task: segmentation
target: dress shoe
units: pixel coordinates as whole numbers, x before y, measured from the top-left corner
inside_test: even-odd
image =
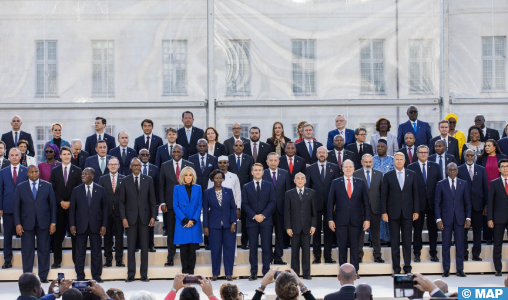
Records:
[[[104,282],[101,277],[96,278],[94,280],[98,283],[103,283]]]
[[[159,221],[158,217],[155,217],[155,221]]]
[[[415,255],[414,258],[414,262],[421,262],[421,260],[420,255]]]
[[[6,262],[2,265],[2,269],[7,269],[12,268],[12,263],[10,262]]]
[[[277,260],[272,263],[275,265],[287,265],[287,263],[281,260]]]
[[[209,244],[205,245],[204,249],[206,250],[210,250],[210,246],[208,245]]]
[[[164,230],[163,232],[163,236],[167,236],[167,230]]]
[[[468,261],[469,257],[468,256],[464,256],[464,261]]]
[[[449,271],[445,271],[442,273],[442,277],[449,277],[450,276],[450,272]]]
[[[320,264],[321,262],[321,258],[314,258],[313,262],[311,263],[314,264]]]
[[[103,267],[112,267],[112,263],[110,260],[108,263],[108,261],[104,263]]]
[[[149,282],[150,281],[148,277],[146,276],[141,276],[141,281],[144,282]]]
[[[174,266],[174,262],[172,259],[171,261],[167,261],[164,265],[166,267]]]
[[[385,261],[380,257],[378,257],[374,259],[374,262],[379,263],[384,263]]]
[[[245,250],[249,249],[248,245],[242,245],[241,248]]]
[[[393,272],[392,277],[396,276],[394,275],[399,275],[402,273],[399,271],[394,271],[394,274]]]
[[[500,271],[496,271],[495,274],[495,276],[502,276],[502,272]]]
[[[338,248],[338,245],[334,243],[332,243],[332,247],[333,249]]]
[[[219,276],[214,276],[210,279],[213,281],[217,281],[218,277]]]
[[[325,259],[325,263],[331,264],[336,263],[337,263],[334,259],[330,258],[326,258],[328,259]]]
[[[48,279],[46,278],[41,278],[40,281],[42,283],[49,283]]]
[[[153,246],[149,248],[148,247],[148,252],[156,252],[156,250]]]
[[[61,268],[61,264],[54,263],[51,267],[51,269],[57,269]]]
[[[360,258],[358,259],[360,264],[361,263],[363,262],[363,258]]]
[[[226,280],[229,281],[233,281],[233,279],[231,275],[227,275],[229,276],[226,276]]]
[[[138,253],[140,250],[140,248],[136,248],[135,252]]]
[[[306,275],[302,277],[304,278],[302,279],[308,280],[312,280],[312,277],[310,275]]]
[[[473,256],[472,259],[474,261],[482,261],[482,258],[478,256]]]
[[[356,276],[357,274],[357,279],[360,279],[361,276],[357,273]]]
[[[116,267],[125,267],[125,264],[121,261],[117,261],[116,263]]]
[[[284,245],[284,249],[289,249],[290,247],[290,245],[286,245],[288,244]]]
[[[488,245],[492,245],[493,243],[493,241],[491,240],[487,240],[486,243]]]
[[[456,271],[456,276],[461,277],[466,277],[467,275],[463,272],[465,271]]]
[[[257,275],[253,274],[251,274],[249,278],[249,281],[256,281],[257,279]]]
[[[135,281],[135,279],[132,275],[132,277],[128,277],[125,281],[126,282],[131,282]]]
[[[439,258],[438,257],[434,255],[433,257],[432,255],[430,260],[433,262],[439,262]]]

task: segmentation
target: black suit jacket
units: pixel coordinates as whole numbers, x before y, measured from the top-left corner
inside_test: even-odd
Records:
[[[456,161],[454,156],[450,154],[446,154],[445,157],[445,161],[443,166],[444,170],[448,164],[452,162],[457,164],[458,165],[457,161]],[[428,161],[432,162],[436,162],[437,156],[438,158],[437,154],[433,154],[428,157]],[[438,166],[440,165],[437,162]],[[443,176],[446,177],[448,176]]]
[[[10,161],[6,158],[2,157],[2,162],[0,168],[1,169],[6,168],[4,167],[10,166]]]
[[[276,152],[276,147],[274,143],[274,141],[272,137],[269,137],[266,142],[271,148],[271,152]],[[281,156],[285,155],[285,151],[284,148],[281,148]],[[285,136],[284,137],[286,143],[291,141],[292,140]]]
[[[205,159],[203,160],[205,166],[203,172],[201,169],[201,157],[199,153],[193,155],[189,157],[189,161],[195,166],[194,170],[195,170],[197,176],[197,180],[196,184],[200,185],[202,190],[203,191],[208,188],[209,176],[212,171],[218,169],[218,165],[217,158],[214,156],[207,154]]]
[[[487,215],[487,220],[492,221],[496,224],[505,224],[508,220],[508,196],[505,190],[504,183],[501,176],[498,178],[491,181],[488,194]]]
[[[287,191],[291,189],[289,173],[283,169],[277,168],[277,178],[276,185],[274,185],[276,197],[276,209],[279,214],[284,214],[284,210],[285,194]],[[263,180],[273,183],[272,173],[271,169],[267,168],[264,172],[262,179]]]
[[[119,173],[126,176],[132,173],[132,171],[130,168],[130,164],[131,160],[135,157],[137,157],[137,152],[133,149],[129,147],[126,148],[126,156],[125,163],[122,159],[122,150],[120,146],[119,146],[109,150],[109,155],[112,156],[116,157],[119,161],[120,165],[120,167],[118,171]]]
[[[347,145],[346,149],[349,151],[353,152],[355,156],[354,155],[355,160],[353,161],[355,165],[355,170],[362,168],[362,164],[361,163],[362,157],[360,157],[356,143],[352,143],[352,144]],[[370,154],[374,157],[373,146],[369,144],[364,142],[363,145],[363,154]]]
[[[109,203],[109,210],[108,215],[111,217],[113,214],[118,217],[120,216],[119,208],[121,189],[122,189],[121,185],[123,180],[125,176],[119,173],[117,173],[116,185],[115,192],[113,192],[111,180],[111,175],[109,174],[105,175],[100,178],[99,183],[106,191],[107,196]]]
[[[159,204],[165,203],[168,210],[173,210],[173,193],[175,185],[179,185],[178,178],[176,178],[176,172],[173,166],[173,160],[169,160],[163,164],[160,170],[159,177]],[[188,166],[194,168],[194,164],[181,158],[180,163],[180,170]]]
[[[306,178],[306,186],[316,191],[316,207],[318,211],[326,210],[326,206],[331,185],[333,180],[339,177],[338,174],[338,166],[332,163],[326,162],[325,173],[325,180],[320,174],[320,163],[318,162],[307,167]]]
[[[306,164],[312,164],[318,161],[316,154],[319,147],[323,146],[321,143],[314,140],[312,140],[312,155],[309,154],[308,143],[307,141],[303,140],[303,141],[295,145],[296,149],[296,155],[301,157],[305,160]]]
[[[240,169],[239,171],[236,163],[237,157],[234,153],[228,156],[229,163],[228,172],[232,172],[238,176],[240,183],[241,189],[243,189],[243,186],[252,180],[252,175],[251,170],[254,162],[251,156],[246,154],[242,154],[241,159]]]
[[[214,155],[217,159],[219,156],[226,155],[227,155],[226,147],[223,144],[216,142],[214,146],[214,152],[213,157]]]
[[[108,227],[108,220],[109,212],[107,196],[105,189],[99,185],[94,183],[91,190],[92,198],[90,206],[88,203],[86,186],[83,182],[82,184],[73,189],[73,191],[70,202],[69,213],[69,227],[75,226],[77,234],[83,234],[90,228],[91,233],[99,233],[101,227]]]
[[[306,173],[306,164],[304,159],[298,156],[294,155],[293,158],[293,171],[291,174],[290,170],[287,155],[284,155],[279,158],[279,168],[286,170],[289,174],[290,178],[290,182],[291,188],[295,188],[297,186],[294,182],[294,178],[296,174],[300,172],[304,174]]]
[[[412,159],[410,162],[409,158],[407,145],[397,151],[398,152],[402,152],[405,156],[405,163],[404,167],[407,168],[409,164],[414,163],[418,161],[418,158],[416,152],[416,147],[413,146],[412,155]]]
[[[150,156],[149,162],[152,164],[155,164],[157,151],[158,148],[163,145],[163,141],[162,138],[154,134],[152,134],[152,138],[151,138],[149,150]],[[144,134],[135,139],[134,148],[135,151],[138,156],[140,150],[144,148],[146,148],[146,139]]]
[[[63,213],[64,211],[61,207],[61,201],[70,201],[71,196],[74,188],[82,184],[82,178],[81,180],[82,171],[80,168],[75,166],[71,164],[68,170],[68,175],[67,186],[65,183],[63,173],[63,165],[60,165],[51,170],[50,178],[49,182],[51,183],[56,197],[57,209],[58,213]]]
[[[317,228],[316,192],[309,188],[304,188],[301,200],[297,190],[299,189],[296,188],[289,190],[285,193],[284,204],[284,217],[285,229],[292,229],[293,234],[304,234],[309,235],[311,227]]]
[[[25,140],[29,143],[28,148],[28,155],[34,157],[35,155],[34,145],[31,134],[20,130],[18,137],[18,142],[21,140]],[[12,133],[12,131],[11,131],[4,133],[1,138],[2,141],[6,144],[6,148],[5,157],[8,157],[9,150],[14,147],[16,147]]]
[[[87,137],[84,150],[90,154],[90,156],[96,155],[98,153],[95,151],[95,147],[97,142],[97,135],[95,132],[94,134]],[[103,133],[102,139],[106,141],[108,151],[111,149],[115,148],[116,146],[115,138],[109,134]]]
[[[458,178],[464,180],[468,183],[468,188],[472,205],[472,209],[475,211],[482,211],[487,204],[488,194],[488,183],[487,176],[485,168],[477,164],[474,164],[473,171],[473,182],[469,174],[469,166],[466,164],[462,164],[458,169]]]
[[[157,204],[160,203],[159,200],[159,192],[158,194],[159,188],[158,190],[159,184],[160,170],[156,165],[149,163],[148,164],[148,176],[150,176],[153,180],[155,192],[155,196]],[[143,175],[144,166],[142,163],[141,172]]]
[[[352,161],[355,165],[355,169],[356,167],[356,158],[354,153],[348,150],[344,149],[343,150],[343,156],[342,161],[344,161],[348,159]],[[338,158],[336,155],[335,150],[329,150],[328,153],[327,161],[338,165]],[[342,165],[339,168],[339,173],[338,177],[339,177],[343,176]]]
[[[507,154],[508,152],[508,138],[504,137],[500,139],[497,142],[500,148],[502,153]],[[465,160],[465,150],[467,150],[467,148],[464,144],[462,153],[463,157],[464,162]]]
[[[262,164],[264,169],[268,168],[267,162],[266,162],[268,154],[271,152],[271,147],[267,144],[263,142],[259,141],[258,142],[258,153],[257,160],[253,162],[256,163],[260,163]],[[243,153],[248,155],[252,157],[252,152],[250,142],[246,142],[245,144],[244,142],[244,149]]]
[[[187,140],[186,129],[187,128],[183,127],[178,130],[176,143],[179,144],[186,149],[186,153],[187,152],[189,157],[192,155],[197,153],[197,141],[202,138],[204,138],[204,131],[201,129],[197,127],[192,126],[191,133],[190,144]]]
[[[493,139],[497,141],[498,140],[500,139],[499,132],[498,130],[490,128],[487,128],[486,130],[486,134],[483,141],[484,142],[489,139]]]
[[[357,170],[353,173],[353,176],[361,179],[365,182],[367,190],[369,196],[370,208],[373,214],[379,214],[381,207],[381,197],[383,177],[383,173],[380,171],[375,169],[371,169],[370,180],[370,188],[368,185],[364,170],[364,168]]]
[[[151,218],[155,218],[157,213],[156,208],[156,200],[153,180],[150,176],[139,174],[139,193],[136,192],[134,174],[131,174],[123,178],[120,193],[120,201],[119,205],[120,211],[120,217],[123,219],[127,219],[129,226],[133,226],[137,224],[138,216],[143,225],[148,225]]]
[[[448,144],[447,148],[446,153],[453,156],[455,158],[456,162],[460,162],[459,149],[458,141],[457,139],[450,136],[448,138]],[[429,154],[431,155],[435,153],[435,148],[434,150],[435,143],[437,140],[441,140],[441,136],[433,137],[430,141],[429,149],[430,153]]]
[[[338,292],[336,292],[329,294],[324,297],[324,300],[354,300],[355,288],[354,286],[346,286],[341,288]]]
[[[383,186],[381,200],[381,214],[387,213],[389,218],[394,219],[404,218],[405,219],[413,219],[413,213],[420,213],[418,189],[416,175],[412,170],[405,169],[404,185],[402,191],[398,181],[397,170],[395,169],[385,173],[383,180]]]
[[[228,156],[235,153],[233,148],[235,140],[234,136],[231,137],[225,140],[224,141],[223,143],[226,149],[226,152]],[[244,143],[249,142],[249,139],[242,137],[240,137],[241,141]]]
[[[421,212],[425,211],[427,209],[434,210],[435,198],[436,187],[438,182],[443,179],[441,173],[439,169],[439,165],[430,161],[426,161],[426,182],[424,181],[423,174],[418,161],[409,165],[407,169],[411,170],[416,173],[418,192],[419,197],[420,201],[419,208]]]
[[[71,164],[76,166],[83,170],[86,162],[86,160],[90,155],[89,153],[83,150],[81,150],[81,151],[77,157],[77,160],[74,159],[74,155],[72,155],[71,162]]]
[[[171,149],[168,143],[166,143],[158,148],[156,153],[156,157],[155,164],[159,169],[161,168],[162,164],[172,159],[172,153],[170,156],[169,151]],[[182,159],[187,159],[188,157],[187,153],[184,147],[182,147],[183,152]]]

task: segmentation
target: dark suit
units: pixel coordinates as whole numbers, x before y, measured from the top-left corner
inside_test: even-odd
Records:
[[[257,142],[257,147],[258,151],[257,160],[254,161],[254,163],[260,163],[262,164],[264,169],[268,168],[268,166],[266,162],[268,154],[271,152],[271,147],[267,144],[260,141]],[[250,141],[245,143],[244,144],[244,149],[243,153],[253,157],[252,149],[251,148]]]
[[[505,188],[506,182],[500,177],[491,181],[488,194],[487,213],[487,221],[493,221],[494,225],[494,244],[493,257],[495,270],[501,272],[502,268],[502,264],[501,260],[502,256],[502,248],[505,229],[508,228],[508,195]]]
[[[272,183],[262,180],[259,184],[260,188],[260,194],[256,190],[256,182],[252,181],[245,185],[242,192],[242,209],[246,214],[246,220],[250,245],[249,260],[251,267],[250,271],[251,275],[257,275],[258,271],[258,238],[261,237],[262,259],[262,272],[264,276],[270,269],[271,251],[271,243],[273,220],[272,216],[276,208],[276,194]],[[260,214],[264,216],[264,220],[260,223],[254,220],[254,216]]]
[[[325,296],[323,300],[354,300],[355,298],[355,287],[353,286],[344,286],[337,292],[332,293]]]
[[[155,193],[156,203],[157,209],[158,207],[158,203],[160,203],[158,190],[159,186],[159,173],[160,175],[159,169],[157,166],[150,163],[149,162],[146,166],[146,174],[145,171],[145,166],[146,165],[142,164],[141,173],[142,174],[150,176],[153,180]],[[154,227],[149,227],[149,248],[155,247],[154,246]],[[137,245],[139,249],[139,238]]]
[[[404,269],[405,273],[411,273],[411,245],[412,239],[413,213],[419,213],[419,199],[416,175],[412,170],[405,169],[405,173],[403,189],[401,190],[398,180],[397,168],[388,172],[384,175],[381,202],[381,214],[388,214],[392,257],[392,265],[395,273],[400,272],[400,250],[401,230],[402,232],[402,243],[404,263]]]
[[[85,276],[84,270],[87,246],[87,240],[90,239],[91,259],[91,273],[93,279],[100,278],[102,273],[102,240],[100,234],[101,227],[108,227],[108,221],[109,205],[106,192],[104,188],[97,184],[93,184],[90,189],[91,197],[91,201],[89,205],[87,197],[88,187],[84,183],[73,189],[69,211],[69,227],[76,227],[76,252],[75,269],[78,280],[84,280]]]
[[[346,185],[348,181],[344,176],[333,180],[330,190],[327,206],[327,221],[335,221],[335,232],[339,246],[339,265],[347,263],[348,243],[350,248],[350,262],[358,272],[359,268],[358,249],[359,243],[358,239],[363,227],[363,221],[370,221],[370,206],[367,185],[363,180],[355,177],[351,177],[352,191],[351,197],[348,196]]]
[[[136,189],[134,174],[131,174],[123,179],[120,192],[120,216],[122,220],[126,219],[129,225],[127,229],[128,259],[128,277],[134,277],[136,273],[136,261],[135,254],[137,237],[149,236],[149,225],[150,219],[155,218],[157,213],[156,208],[156,200],[153,180],[150,176],[139,174],[139,193]],[[141,254],[141,261],[140,272],[142,277],[146,277],[148,268],[148,239],[144,238],[140,238]]]
[[[372,241],[372,245],[374,250],[373,253],[374,258],[381,258],[380,231],[380,221],[381,217],[380,213],[381,207],[381,196],[383,176],[382,172],[371,168],[369,175],[370,177],[370,187],[365,174],[365,170],[362,168],[353,173],[354,177],[362,179],[365,183],[369,197],[370,207],[370,234]],[[363,251],[365,231],[360,230],[358,252],[358,256],[361,261],[363,259],[364,251]]]
[[[412,153],[412,158],[410,161],[408,153],[408,147],[406,146],[405,146],[397,151],[398,152],[402,152],[405,156],[405,162],[404,167],[407,168],[409,164],[414,163],[418,161],[418,159],[416,151],[416,147],[413,146],[411,151]]]
[[[87,158],[86,161],[84,168],[92,167],[95,171],[94,180],[93,178],[94,183],[99,183],[99,179],[104,175],[109,174],[109,169],[107,168],[107,164],[108,164],[111,157],[111,155],[106,155],[104,173],[102,173],[99,161],[98,155],[94,155]]]
[[[500,139],[499,132],[498,130],[490,128],[487,128],[486,131],[486,133],[483,140],[481,141],[484,142],[488,140],[488,139],[492,139],[496,140],[496,141]]]
[[[455,241],[456,257],[456,267],[457,271],[463,271],[464,249],[464,224],[466,220],[471,218],[471,203],[468,189],[466,181],[456,178],[454,183],[455,187],[455,192],[450,188],[450,179],[445,179],[438,182],[435,194],[435,215],[436,221],[440,219],[443,223],[444,227],[442,234],[442,247],[443,267],[444,271],[449,271],[450,267],[450,250],[452,238],[452,230]]]
[[[56,215],[56,205],[55,196],[51,184],[43,180],[39,180],[35,200],[32,192],[33,186],[32,181],[26,181],[18,185],[15,192],[15,201],[16,205],[14,215],[15,225],[22,225],[24,231],[21,237],[21,248],[24,273],[33,271],[35,248],[35,240],[37,236],[38,275],[45,280],[48,276],[50,264],[50,237],[49,232],[50,224],[56,224],[57,220]]]
[[[468,186],[469,194],[472,204],[471,217],[471,221],[473,233],[473,244],[472,253],[473,257],[479,257],[481,253],[481,236],[483,215],[482,217],[483,209],[487,206],[488,192],[488,183],[485,168],[477,164],[474,164],[473,169],[473,181],[469,174],[469,166],[466,164],[462,164],[458,169],[458,173],[457,177],[467,182]],[[467,238],[469,229],[465,229],[465,238],[464,249],[465,257],[468,257],[468,245]]]
[[[289,167],[288,159],[287,155],[284,155],[279,158],[279,168],[286,170],[289,174],[290,178],[290,182],[291,188],[295,188],[296,184],[294,182],[294,176],[300,172],[304,174],[306,173],[306,164],[303,158],[296,156],[296,155],[292,157],[293,168],[292,173]]]
[[[448,140],[447,144],[446,153],[453,156],[455,158],[456,162],[460,162],[459,149],[458,141],[455,137],[448,136]],[[429,149],[430,153],[429,154],[431,155],[435,153],[435,142],[439,140],[442,140],[441,136],[436,136],[438,137],[435,137],[430,140]]]
[[[173,148],[170,148],[169,144],[166,143],[158,148],[157,150],[155,164],[159,169],[161,168],[162,164],[172,159],[172,150],[170,155],[170,151]],[[184,147],[182,147],[183,154],[182,156],[183,160],[188,158],[187,152],[186,152]]]
[[[149,148],[150,157],[149,161],[151,164],[155,164],[156,160],[156,156],[158,148],[164,144],[162,138],[154,134],[153,133],[150,141]],[[138,155],[140,151],[140,150],[144,148],[146,148],[146,135],[143,134],[135,139],[134,146],[134,150],[135,150]]]
[[[180,145],[185,148],[187,153],[189,157],[190,156],[197,153],[197,143],[199,139],[204,138],[204,132],[202,129],[192,126],[191,131],[190,143],[188,142],[186,132],[187,128],[183,127],[179,129],[178,130],[176,143]]]
[[[132,159],[133,158],[138,156],[136,151],[130,147],[126,147],[125,152],[126,156],[125,160],[122,159],[122,155],[123,149],[119,146],[109,150],[109,155],[115,157],[119,160],[120,168],[118,169],[118,173],[119,173],[126,176],[132,173],[132,171],[130,168],[130,163]]]
[[[85,166],[86,160],[90,155],[89,153],[83,150],[82,149],[77,157],[77,159],[75,159],[74,155],[72,155],[71,162],[71,164],[76,166],[83,170]]]
[[[314,140],[311,141],[312,145],[312,154],[309,153],[309,149],[308,148],[309,142],[305,140],[303,140],[303,141],[295,145],[296,149],[296,155],[301,157],[305,160],[306,164],[310,164],[309,165],[314,163],[318,161],[316,154],[319,147],[323,146],[321,143]]]
[[[353,161],[355,165],[355,170],[362,168],[361,160],[363,155],[360,155],[359,152],[357,143],[351,143],[353,144],[349,144],[346,148],[347,150],[354,153],[354,156],[355,160],[353,160]],[[362,145],[363,145],[363,154],[370,154],[374,157],[373,149],[372,145],[368,144],[364,142]]]
[[[277,168],[276,173],[276,181],[274,185],[276,197],[276,208],[273,214],[274,221],[275,241],[275,248],[273,254],[273,261],[280,261],[282,260],[284,244],[289,244],[289,237],[286,232],[284,226],[284,209],[285,195],[286,191],[290,190],[291,186],[289,173],[283,169]],[[264,171],[262,179],[265,181],[272,182],[273,184],[273,171],[269,168]],[[283,241],[286,240],[286,243]]]
[[[335,136],[339,134],[339,129],[335,129],[328,132],[327,143],[327,148],[328,150],[332,150],[334,149],[333,140]],[[345,128],[345,147],[349,144],[357,142],[354,134],[354,130]]]
[[[356,166],[356,161],[355,154],[349,150],[343,149],[341,156],[343,156],[341,162],[341,164],[339,168],[339,173],[338,177],[344,176],[343,175],[342,166],[342,162],[348,159],[352,161]],[[327,161],[334,164],[339,165],[337,156],[334,149],[329,151],[328,150],[328,154]]]
[[[438,232],[437,225],[435,221],[435,207],[434,202],[437,183],[443,178],[439,170],[439,166],[435,163],[430,161],[425,162],[426,181],[424,179],[421,167],[419,162],[412,163],[408,167],[408,169],[416,173],[419,199],[420,200],[419,207],[419,218],[413,222],[414,229],[413,238],[413,249],[415,256],[420,256],[422,247],[422,234],[425,218],[427,221],[427,225],[430,249],[429,254],[433,256],[437,255],[437,242]]]
[[[119,205],[120,201],[121,187],[122,182],[125,176],[119,173],[117,173],[115,177],[116,184],[115,185],[115,191],[113,191],[111,174],[104,175],[100,178],[99,183],[106,191],[107,197],[109,202],[108,221],[108,225],[106,233],[104,237],[104,256],[107,262],[111,263],[113,259],[112,251],[113,249],[113,236],[115,240],[115,262],[123,262],[123,253],[124,247],[123,243],[124,237],[124,229],[120,215],[120,210]]]
[[[2,220],[3,224],[4,241],[3,250],[5,262],[12,262],[12,237],[15,233],[14,217],[15,207],[15,200],[14,196],[16,187],[21,183],[28,180],[27,172],[27,168],[20,164],[16,167],[17,175],[17,180],[15,184],[12,176],[11,167],[0,170],[0,208],[3,212],[3,216]]]
[[[442,171],[441,168],[438,162],[436,162],[436,159],[438,159],[438,156],[436,152],[435,154],[433,154],[428,157],[428,161],[437,163],[440,170],[440,174],[442,174],[442,178],[447,177],[447,175],[443,176],[443,172],[445,172],[447,164],[452,163],[452,162],[458,164],[454,156],[449,154],[444,153],[443,155],[445,158],[443,162]]]
[[[235,153],[234,150],[233,145],[234,147],[235,140],[234,136],[231,137],[227,139],[223,141],[225,142],[223,143],[226,149],[226,152],[228,156]],[[243,144],[244,143],[249,142],[249,139],[243,137],[239,137]]]
[[[333,233],[332,232],[328,225],[327,214],[327,204],[330,188],[333,180],[338,178],[338,166],[332,163],[326,162],[324,180],[320,171],[321,167],[319,162],[317,162],[308,167],[306,173],[306,184],[305,186],[315,190],[316,194],[317,225],[313,240],[313,253],[315,259],[321,259],[321,230],[324,234],[324,255],[325,259],[331,259],[331,253]]]
[[[213,156],[215,156],[217,158],[223,155],[227,155],[227,152],[225,146],[223,144],[216,142],[214,146],[214,152]]]
[[[173,261],[176,251],[176,247],[174,244],[174,236],[176,219],[173,207],[173,192],[175,186],[179,185],[178,179],[176,176],[176,171],[173,166],[173,160],[170,160],[162,164],[159,177],[159,198],[160,204],[165,204],[167,208],[166,218],[167,234],[167,246],[168,248],[167,261]],[[183,159],[179,161],[180,170],[188,166],[194,168],[195,165]]]
[[[61,205],[63,201],[70,204],[72,193],[75,187],[79,186],[82,182],[81,176],[83,171],[78,167],[70,164],[68,169],[67,184],[65,182],[63,174],[64,166],[60,165],[51,170],[50,180],[49,181],[52,185],[56,199],[57,213],[56,230],[53,236],[53,250],[54,264],[61,264],[62,260],[62,243],[68,230],[69,210],[70,209],[64,210]],[[71,235],[72,247],[72,255],[73,261],[75,261],[76,243],[75,236]]]
[[[266,142],[271,148],[271,152],[276,152],[276,150],[277,146],[275,145],[274,140],[271,136],[270,138],[268,138]],[[281,147],[280,151],[280,155],[282,156],[286,154],[285,153],[284,147]],[[285,136],[284,137],[285,143],[289,142],[292,140]]]
[[[311,227],[316,228],[317,224],[316,195],[315,191],[309,188],[304,188],[301,199],[297,188],[295,188],[285,192],[284,215],[285,230],[291,229],[293,234],[291,238],[291,267],[298,276],[300,273],[300,248],[302,251],[302,272],[303,276],[310,276],[310,241],[311,237],[310,233]]]
[[[28,151],[28,155],[34,157],[35,155],[34,145],[31,134],[20,130],[19,133],[18,138],[18,142],[21,140],[25,140],[29,143],[27,151]],[[6,149],[5,156],[8,157],[9,151],[12,148],[17,146],[15,143],[12,130],[3,134],[2,135],[1,139],[5,144],[6,145]]]
[[[1,157],[2,160],[0,165],[0,169],[7,168],[5,167],[10,166],[10,162],[7,158]]]
[[[84,150],[91,156],[93,156],[97,154],[97,153],[95,149],[97,142],[97,133],[94,133],[94,134],[87,137]],[[115,138],[112,136],[104,132],[101,136],[102,140],[106,141],[108,151],[111,149],[115,148],[116,146]]]
[[[508,153],[508,138],[502,137],[504,138],[499,139],[497,142],[500,148],[502,153]],[[467,148],[464,144],[463,153],[463,157],[464,155],[465,150],[467,150]],[[465,162],[465,158],[464,156],[464,160]]]
[[[197,179],[196,184],[200,185],[203,192],[207,189],[209,178],[210,173],[214,170],[218,169],[217,161],[217,157],[207,154],[206,153],[204,158],[199,154],[190,155],[189,160],[195,167],[194,169],[196,173]]]
[[[408,132],[412,132],[415,136],[416,141],[414,145],[416,149],[420,145],[429,145],[430,141],[432,137],[430,125],[426,122],[422,121],[418,119],[417,122],[417,132],[415,132],[410,120],[406,121],[405,123],[399,124],[397,132],[397,138],[399,149],[403,147],[405,134]]]

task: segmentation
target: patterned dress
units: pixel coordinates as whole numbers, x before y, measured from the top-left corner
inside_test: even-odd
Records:
[[[382,157],[382,158],[376,155],[373,159],[374,163],[373,164],[373,168],[382,172],[384,176],[387,172],[395,169],[393,161],[393,157],[388,155],[386,157]],[[384,222],[381,218],[380,231],[380,237],[381,241],[385,242],[389,242],[390,240],[389,227],[387,222]]]

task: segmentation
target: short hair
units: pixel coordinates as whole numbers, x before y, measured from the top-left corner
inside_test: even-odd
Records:
[[[402,156],[405,160],[405,156],[404,153],[400,152],[396,152],[393,156],[395,158],[397,156]]]
[[[166,129],[166,136],[169,132],[173,132],[173,133],[177,134],[177,132],[176,128],[172,127],[170,127]]]
[[[262,167],[260,168],[264,169],[263,165],[260,163],[254,163],[251,168],[251,170],[255,169],[253,168],[257,166],[258,167]]]
[[[445,146],[446,147],[445,141],[441,139],[439,139],[435,141],[434,145],[436,145],[438,143],[442,143],[444,147]]]
[[[106,292],[110,299],[115,300],[125,300],[125,296],[122,290],[114,288],[109,288]]]
[[[339,137],[343,139],[343,140],[345,139],[341,136],[343,135],[337,134],[336,134],[333,139],[334,140]]]
[[[142,128],[144,123],[148,123],[151,124],[152,128],[154,125],[154,124],[152,120],[150,119],[145,119],[141,122],[141,126]]]
[[[260,127],[254,126],[252,126],[249,130],[249,134],[253,129],[257,129],[259,132],[260,134],[261,132],[259,128]]]
[[[363,283],[365,284],[361,284],[357,285],[355,292],[355,299],[363,300],[364,299],[371,299],[372,295],[372,289],[370,285]]]
[[[275,284],[275,290],[277,297],[281,300],[288,300],[297,299],[299,294],[298,281],[293,274],[286,271],[282,271],[277,277]]]
[[[94,169],[91,167],[87,167],[82,171],[84,172],[88,170],[89,171],[93,174],[91,175],[95,175],[95,169]]]
[[[444,123],[449,124],[449,121],[445,119],[441,120],[438,124],[438,127],[440,127],[440,124]]]
[[[380,118],[376,121],[375,126],[375,130],[379,132],[380,130],[380,124],[382,121],[386,121],[388,126],[387,127],[387,132],[389,132],[391,128],[391,125],[389,120],[383,117],[381,118]]]
[[[209,129],[213,130],[216,135],[215,142],[220,143],[219,136],[219,134],[217,130],[212,126],[207,127],[204,131],[204,139],[207,140],[207,132]]]
[[[341,281],[348,282],[353,282],[355,278],[356,272],[356,270],[354,266],[348,263],[341,265],[339,269],[339,274],[341,278]],[[351,267],[351,271],[347,272],[345,269],[347,268],[345,267]]]
[[[75,143],[78,142],[82,144],[82,140],[78,138],[74,139],[71,141],[71,147],[74,146]]]
[[[212,171],[209,176],[210,181],[214,182],[213,181],[215,176],[220,173],[222,175],[222,179],[225,179],[225,174],[221,171],[218,169],[216,169]]]
[[[194,119],[193,114],[191,111],[184,111],[182,114],[182,118],[183,120],[186,113],[187,115],[187,113],[191,115],[192,119],[193,117]]]
[[[227,283],[222,284],[220,288],[220,298],[223,300],[235,300],[239,297],[240,292],[237,285],[232,283],[227,282]]]
[[[72,155],[71,149],[67,146],[62,146],[60,149],[60,156],[62,155],[63,151],[70,151],[68,152]]]
[[[184,185],[186,184],[184,178],[187,174],[187,173],[191,173],[191,174],[193,177],[191,184],[192,185],[196,184],[197,180],[197,176],[195,170],[191,167],[187,166],[181,170],[179,178],[178,177],[179,184]]]
[[[9,151],[9,156],[12,151],[17,151],[19,155],[23,155],[22,154],[21,150],[17,147],[12,147]]]
[[[469,148],[465,150],[464,153],[467,154],[467,152],[473,152],[473,153],[476,157],[476,151],[473,149]]]
[[[139,291],[132,295],[129,300],[156,300],[156,298],[152,293],[148,291],[142,290],[143,291]]]
[[[63,127],[61,123],[56,122],[52,124],[51,130],[53,130],[55,125],[57,125],[61,127],[62,130],[63,128]]]
[[[275,152],[270,152],[267,156],[267,160],[271,157],[269,156],[273,156],[273,155],[277,156],[278,159],[279,157],[279,155]]]
[[[405,133],[404,138],[408,135],[412,135],[414,139],[415,137],[415,136],[413,132],[409,131],[410,132]]]
[[[83,298],[82,292],[75,288],[71,288],[67,290],[62,294],[62,300],[82,300]]]
[[[112,156],[108,162],[108,166],[109,164],[112,160],[116,160],[119,164],[119,159],[117,157],[113,156]]]
[[[345,166],[346,163],[351,163],[353,166],[354,168],[354,162],[352,160],[348,159],[347,159],[342,162],[342,166]]]
[[[21,294],[28,294],[32,292],[34,287],[38,287],[41,284],[39,280],[38,276],[33,273],[27,272],[28,273],[24,273],[19,277],[18,281],[18,285],[20,293]]]
[[[361,131],[365,131],[366,134],[367,130],[363,127],[359,127],[355,129],[354,134],[355,135],[359,135]]]
[[[287,141],[286,143],[286,147],[288,144],[294,144],[295,145],[294,141]]]
[[[427,148],[425,149],[429,150],[429,147],[427,145],[422,144],[421,146],[420,144],[417,148],[417,152],[421,151],[420,150],[420,148]]]
[[[0,140],[0,144],[4,146],[4,149],[6,149],[6,145],[5,142]]]
[[[500,168],[502,163],[508,163],[508,159],[504,158],[500,160],[498,164],[498,168]]]
[[[107,120],[105,118],[101,117],[96,117],[95,120],[101,120],[102,124],[105,125],[107,124]]]
[[[302,127],[302,129],[306,129],[304,128],[310,126],[313,128],[311,129],[314,129],[313,125],[309,123],[305,123]]]
[[[16,146],[18,147],[22,144],[26,144],[26,145],[28,148],[30,144],[27,140],[21,139],[23,140],[19,140]]]
[[[142,164],[141,160],[136,156],[137,157],[133,157],[130,162],[129,165],[130,165],[136,160],[137,160],[141,163],[139,164]]]
[[[200,296],[197,290],[193,287],[185,287],[182,291],[180,295],[180,300],[199,300],[200,298]],[[132,298],[132,296],[130,300],[134,300]]]
[[[363,161],[365,157],[369,157],[373,158],[373,155],[369,153],[366,153],[365,155],[364,153],[361,159]]]
[[[27,169],[27,173],[30,169],[31,168],[36,168],[38,171],[38,166],[37,166],[33,164],[29,165],[28,165]]]
[[[129,137],[129,136],[125,131],[121,131],[118,133],[118,137],[116,138],[120,139],[120,134],[124,133],[128,135],[126,136]]]
[[[105,140],[101,140],[96,142],[96,146],[94,147],[98,148],[97,147],[100,143],[104,143],[107,147],[107,144]]]
[[[295,174],[294,178],[296,178],[296,176],[301,175],[305,177],[303,178],[306,178],[304,173],[302,172],[297,172],[299,173]]]

